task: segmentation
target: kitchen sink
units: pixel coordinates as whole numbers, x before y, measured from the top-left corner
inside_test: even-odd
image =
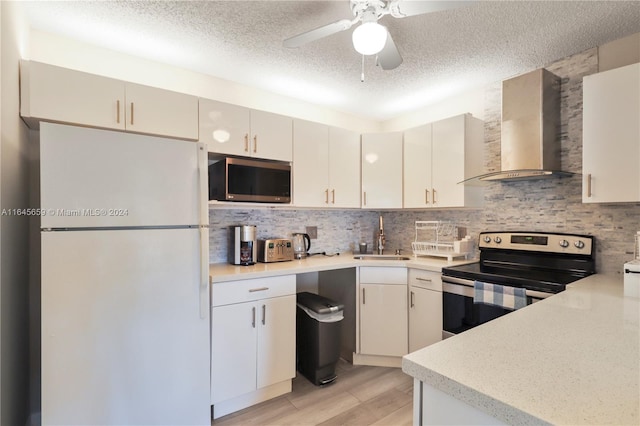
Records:
[[[368,254],[364,255],[354,255],[354,259],[361,260],[393,260],[406,261],[411,259],[411,258],[407,256],[397,255],[381,255],[371,254]]]

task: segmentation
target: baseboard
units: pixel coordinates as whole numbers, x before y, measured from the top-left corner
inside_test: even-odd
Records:
[[[402,367],[402,357],[398,356],[385,356],[369,355],[353,353],[353,365],[366,365],[370,366],[391,367]]]
[[[214,405],[212,410],[213,414],[213,419],[216,419],[226,415],[254,405],[287,393],[291,392],[292,388],[292,380],[287,380],[282,382],[266,387],[257,390],[216,404]]]

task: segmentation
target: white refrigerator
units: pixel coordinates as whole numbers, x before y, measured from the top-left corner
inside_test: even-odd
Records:
[[[147,136],[46,123],[41,123],[40,136],[41,225],[42,405],[42,424],[183,425],[210,424],[210,379],[208,245],[207,152],[202,144]]]

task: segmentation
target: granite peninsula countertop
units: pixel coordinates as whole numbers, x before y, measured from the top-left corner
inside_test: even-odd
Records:
[[[318,255],[299,260],[270,263],[259,263],[249,266],[240,266],[223,263],[209,264],[210,282],[213,284],[223,282],[266,277],[349,268],[365,266],[384,266],[412,268],[440,272],[443,267],[476,262],[478,259],[468,260],[454,260],[450,262],[442,258],[418,257],[407,255],[410,260],[362,260],[354,259],[354,253],[343,253],[339,255],[329,256]]]
[[[569,285],[566,291],[403,357],[403,372],[508,424],[541,424],[546,423],[564,425],[593,424],[640,425],[640,299],[624,297],[622,276],[594,275]]]

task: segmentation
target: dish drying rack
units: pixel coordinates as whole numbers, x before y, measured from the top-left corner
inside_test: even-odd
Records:
[[[412,244],[413,253],[415,257],[422,256],[445,257],[450,262],[455,258],[466,257],[472,252],[471,248],[472,244],[470,240],[459,241],[455,241],[458,233],[457,227],[454,223],[443,221],[415,221],[415,240]]]

